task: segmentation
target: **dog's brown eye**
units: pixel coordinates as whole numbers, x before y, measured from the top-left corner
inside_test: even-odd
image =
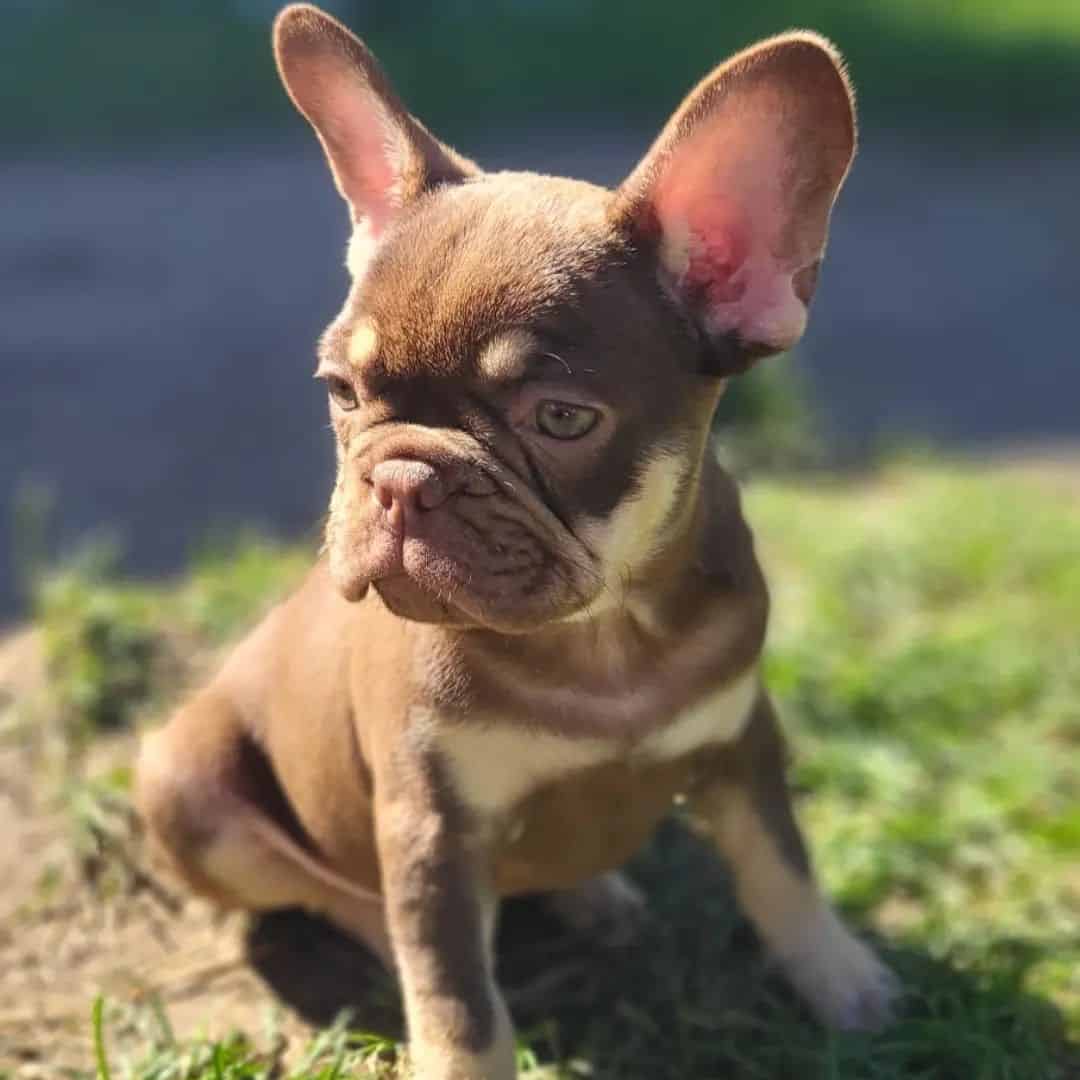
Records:
[[[571,440],[581,438],[592,430],[599,418],[599,411],[591,407],[574,405],[559,401],[544,400],[536,408],[536,423],[539,430],[550,437],[563,440]]]
[[[339,376],[331,375],[325,379],[330,396],[343,410],[348,411],[356,408],[358,403],[355,391],[347,380]]]

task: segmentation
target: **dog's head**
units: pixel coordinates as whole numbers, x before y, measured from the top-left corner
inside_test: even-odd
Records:
[[[357,599],[373,584],[390,608],[409,618],[521,631],[614,603],[687,524],[714,409],[725,380],[765,355],[789,348],[802,334],[826,240],[830,210],[855,150],[852,97],[836,52],[810,33],[789,33],[742,52],[713,72],[686,99],[640,164],[615,192],[572,180],[522,173],[485,173],[438,141],[405,110],[367,48],[341,25],[315,8],[300,4],[283,10],[275,25],[275,50],[282,79],[295,104],[314,127],[353,219],[348,264],[353,283],[346,304],[321,341],[318,373],[327,383],[339,462],[327,534],[331,572],[344,596]]]

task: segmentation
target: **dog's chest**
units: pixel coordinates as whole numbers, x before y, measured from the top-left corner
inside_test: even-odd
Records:
[[[455,792],[468,809],[482,821],[512,818],[515,810],[532,793],[599,767],[623,765],[630,771],[679,760],[708,745],[725,743],[737,737],[747,721],[759,691],[758,672],[752,668],[721,688],[707,694],[666,723],[631,742],[617,735],[576,737],[544,728],[542,716],[527,724],[515,717],[512,722],[474,723],[443,728],[436,736],[437,746],[447,766]]]

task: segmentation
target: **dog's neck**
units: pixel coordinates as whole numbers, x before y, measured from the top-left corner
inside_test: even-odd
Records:
[[[704,461],[667,543],[629,578],[620,594],[599,611],[542,626],[531,633],[505,634],[485,629],[413,624],[413,641],[422,657],[426,696],[439,711],[513,717],[528,703],[529,716],[543,714],[545,723],[579,736],[605,732],[615,726],[628,735],[645,734],[717,684],[753,666],[762,648],[768,609],[767,591],[753,552],[752,538],[742,518],[735,484],[711,458]]]

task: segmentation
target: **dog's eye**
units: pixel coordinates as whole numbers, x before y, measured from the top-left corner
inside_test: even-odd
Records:
[[[358,402],[357,397],[353,388],[347,380],[339,376],[329,375],[325,379],[329,394],[339,407],[346,411],[356,409]]]
[[[535,418],[538,429],[543,433],[555,439],[570,440],[581,438],[593,429],[599,418],[599,413],[596,409],[553,400],[544,400],[537,406]]]

